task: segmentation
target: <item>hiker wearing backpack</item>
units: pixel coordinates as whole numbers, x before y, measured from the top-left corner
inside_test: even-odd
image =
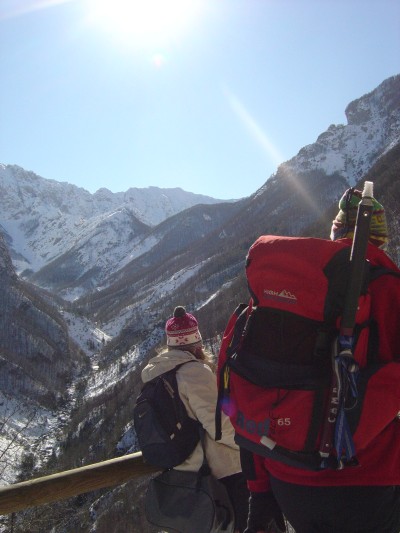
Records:
[[[349,336],[342,334],[341,323],[350,277],[352,248],[361,197],[361,192],[350,188],[340,200],[338,214],[333,222],[330,240],[292,237],[262,236],[250,248],[246,264],[246,273],[251,299],[248,306],[242,304],[232,316],[225,331],[219,358],[219,404],[224,412],[229,413],[236,433],[235,440],[240,446],[243,471],[247,477],[251,495],[246,533],[266,533],[266,523],[279,515],[279,507],[297,533],[400,533],[400,271],[385,253],[388,239],[384,209],[372,196],[368,198],[370,213],[369,237],[360,275],[361,290],[356,296],[355,325]]]
[[[207,458],[212,474],[224,484],[232,502],[235,514],[235,533],[242,533],[246,526],[248,499],[248,491],[245,479],[241,471],[239,448],[234,441],[234,432],[228,416],[224,416],[222,422],[222,437],[219,442],[215,442],[215,411],[217,400],[217,390],[216,377],[212,370],[210,360],[203,348],[201,336],[196,318],[191,314],[186,312],[185,307],[179,306],[174,309],[173,315],[166,323],[165,329],[167,338],[167,346],[161,353],[149,360],[147,365],[142,372],[142,381],[147,383],[177,367],[176,378],[179,394],[188,414],[193,420],[197,420],[205,430],[204,444]],[[182,463],[174,467],[177,470],[197,472],[203,464],[203,452],[202,443],[198,442],[193,451]],[[186,502],[181,502],[184,507]]]

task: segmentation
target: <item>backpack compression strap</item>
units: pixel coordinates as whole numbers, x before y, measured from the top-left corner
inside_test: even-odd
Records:
[[[234,328],[231,340],[226,350],[226,359],[221,367],[219,371],[219,379],[218,394],[215,417],[215,441],[221,440],[222,436],[222,429],[221,414],[222,408],[225,402],[229,401],[229,377],[230,370],[228,364],[227,364],[230,357],[234,354],[241,343],[248,316],[250,306],[241,302],[235,310],[231,319],[235,320]]]

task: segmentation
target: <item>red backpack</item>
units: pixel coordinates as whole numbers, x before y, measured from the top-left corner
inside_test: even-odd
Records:
[[[348,390],[344,396],[338,393],[337,409],[329,394],[332,372],[332,350],[336,349],[340,322],[348,277],[351,243],[345,240],[333,241],[311,238],[261,236],[250,248],[246,264],[246,273],[251,299],[248,305],[242,304],[232,315],[225,331],[219,355],[218,385],[219,393],[216,426],[216,439],[220,436],[220,409],[230,417],[236,433],[235,440],[242,447],[261,455],[304,469],[340,468],[355,463],[355,450],[366,446],[373,436],[370,432],[378,432],[395,418],[398,410],[400,391],[400,363],[380,364],[376,359],[378,341],[374,322],[370,318],[369,282],[382,274],[400,274],[366,261],[360,299],[358,303],[354,341],[352,348],[354,357],[361,370],[357,382],[345,382]],[[329,416],[340,408],[343,412],[343,441],[350,449],[332,449],[328,455],[320,449],[324,426],[329,425]],[[365,409],[374,409],[379,395],[380,418],[373,429],[361,412]],[[382,410],[382,383],[385,383],[385,406]],[[340,397],[347,397],[342,405]]]

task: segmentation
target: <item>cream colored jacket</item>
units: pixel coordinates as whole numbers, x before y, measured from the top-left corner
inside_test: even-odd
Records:
[[[148,364],[142,371],[142,381],[145,383],[185,362],[190,361],[179,368],[176,373],[179,393],[190,417],[199,420],[206,431],[205,445],[207,458],[212,472],[217,478],[225,477],[241,471],[240,463],[239,450],[234,441],[234,430],[228,418],[222,412],[222,437],[221,441],[215,441],[215,412],[217,400],[217,388],[216,377],[208,365],[198,359],[189,352],[178,350],[167,350],[149,360]],[[200,441],[188,459],[175,468],[179,470],[196,471],[200,468],[203,460],[203,453]]]

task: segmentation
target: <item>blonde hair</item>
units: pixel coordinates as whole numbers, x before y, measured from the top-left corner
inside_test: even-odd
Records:
[[[171,346],[167,346],[167,351],[174,350],[179,350],[188,352],[195,356],[199,360],[203,362],[209,366],[214,372],[216,369],[216,364],[214,363],[213,356],[210,352],[205,350],[201,342],[189,345]]]

